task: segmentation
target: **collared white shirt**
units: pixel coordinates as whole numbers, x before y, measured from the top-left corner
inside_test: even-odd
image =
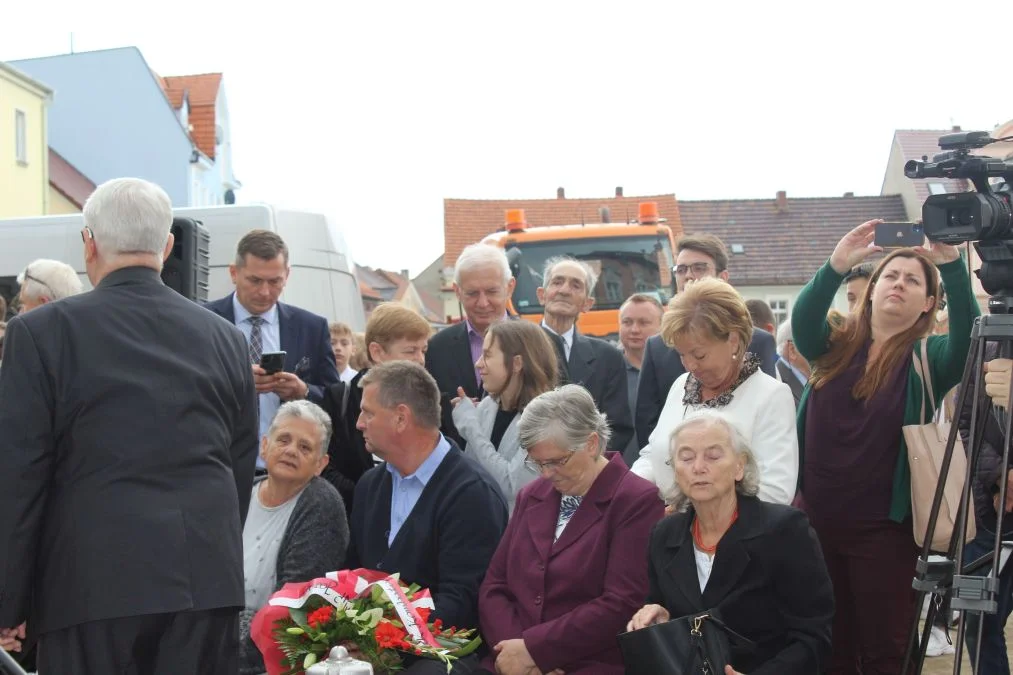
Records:
[[[572,346],[575,334],[575,324],[565,333],[561,335],[554,330],[549,326],[548,326],[543,319],[541,326],[546,329],[562,338],[564,345],[564,350],[567,363],[569,360]]]
[[[355,369],[350,366],[346,366],[343,372],[339,376],[340,380],[346,384],[350,383],[353,378],[357,375],[359,371]]]
[[[280,327],[276,303],[270,310],[260,316],[263,320],[261,331],[262,353],[281,351],[280,338]],[[259,398],[259,439],[265,435],[281,403],[280,397],[274,393],[260,393]],[[241,330],[249,345],[252,329],[252,325],[249,320],[253,315],[243,307],[234,292],[232,300],[236,326]],[[257,453],[257,468],[263,468],[267,465]]]
[[[390,463],[386,463],[386,468],[392,477],[392,487],[390,517],[390,529],[388,533],[388,547],[392,544],[397,534],[421,497],[423,491],[440,465],[451,449],[450,444],[441,433],[438,443],[433,451],[411,475],[404,476]]]

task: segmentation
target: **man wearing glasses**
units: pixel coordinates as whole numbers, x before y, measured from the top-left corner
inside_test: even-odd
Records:
[[[672,385],[685,371],[679,354],[664,343],[659,334],[647,340],[638,389],[635,419],[636,435],[640,447],[645,446],[657,422]],[[678,242],[676,264],[674,269],[678,293],[682,292],[688,284],[703,278],[718,278],[728,282],[728,255],[725,245],[718,237],[708,234],[683,236]],[[761,358],[761,370],[775,377],[776,347],[774,336],[764,330],[755,329],[748,350]]]
[[[238,671],[239,612],[244,604],[242,527],[251,497],[257,434],[255,391],[244,338],[239,330],[167,287],[159,277],[163,262],[173,249],[171,201],[160,187],[144,180],[123,177],[100,185],[83,206],[84,267],[94,290],[25,311],[8,323],[0,390],[0,647],[20,651],[38,635],[38,671],[66,675],[93,673],[184,673],[196,675],[235,675]],[[58,284],[33,265],[22,278],[22,292],[36,284],[54,293]]]
[[[47,259],[39,259],[29,264],[17,278],[20,289],[18,297],[19,313],[24,313],[53,301],[76,295],[82,292],[82,284],[78,275],[71,266],[59,261]]]

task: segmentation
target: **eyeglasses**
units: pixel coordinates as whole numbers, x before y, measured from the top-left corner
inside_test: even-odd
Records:
[[[24,280],[34,282],[43,288],[49,295],[50,299],[55,299],[56,295],[51,286],[37,277],[30,274],[26,268],[22,276]],[[20,293],[16,298],[12,308],[17,310],[18,315],[24,311],[24,307],[21,302]]]
[[[706,274],[711,267],[711,263],[702,262],[699,262],[688,265],[682,264],[674,267],[674,271],[677,276],[685,276],[690,269],[695,276]]]
[[[553,460],[542,462],[535,461],[530,458],[525,458],[524,461],[525,466],[532,471],[538,473],[548,469],[556,470],[564,466],[568,463],[575,453],[571,452],[569,455],[561,459]]]

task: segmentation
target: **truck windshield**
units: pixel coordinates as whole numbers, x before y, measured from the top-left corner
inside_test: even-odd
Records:
[[[517,282],[513,297],[514,309],[521,314],[542,314],[542,308],[535,291],[543,282],[544,265],[550,257],[565,255],[586,262],[598,275],[598,281],[594,290],[595,303],[592,309],[617,309],[633,293],[646,293],[654,296],[664,305],[671,298],[673,256],[671,246],[667,236],[660,234],[656,236],[621,236],[516,244],[509,247],[518,249],[520,254],[512,254]]]

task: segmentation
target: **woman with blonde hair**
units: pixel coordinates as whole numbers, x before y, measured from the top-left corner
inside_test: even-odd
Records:
[[[964,265],[955,247],[942,244],[893,251],[880,262],[849,316],[828,320],[827,313],[847,270],[881,249],[873,245],[876,221],[868,221],[847,234],[797,298],[792,314],[793,337],[800,352],[813,366],[813,374],[799,404],[798,435],[802,461],[801,499],[822,546],[834,588],[837,609],[833,630],[833,660],[830,675],[895,675],[900,672],[916,607],[911,585],[917,557],[912,528],[910,474],[902,427],[926,423],[939,405],[944,394],[959,382],[970,344],[971,325],[979,312]],[[940,275],[949,299],[949,334],[931,336],[940,295]],[[936,399],[923,406],[924,384],[914,368],[913,355],[925,353]]]
[[[546,332],[537,325],[526,321],[514,320],[492,324],[486,332],[481,355],[475,365],[482,379],[482,387],[489,396],[477,403],[466,396],[463,388],[458,387],[458,398],[454,399],[453,422],[467,444],[465,455],[485,468],[499,485],[512,512],[517,495],[523,487],[538,477],[538,473],[525,464],[526,453],[520,445],[518,430],[519,415],[532,400],[556,386],[558,374],[556,352]]]
[[[683,420],[705,411],[721,411],[741,431],[752,448],[759,468],[759,499],[786,504],[792,502],[796,489],[798,458],[794,399],[787,385],[762,372],[759,359],[745,350],[750,343],[753,327],[746,304],[735,289],[720,279],[703,279],[693,283],[671,300],[662,320],[661,335],[666,344],[678,352],[687,371],[671,387],[657,425],[631,470],[656,484],[663,499],[671,506],[680,495],[669,463],[668,445],[671,432]]]

